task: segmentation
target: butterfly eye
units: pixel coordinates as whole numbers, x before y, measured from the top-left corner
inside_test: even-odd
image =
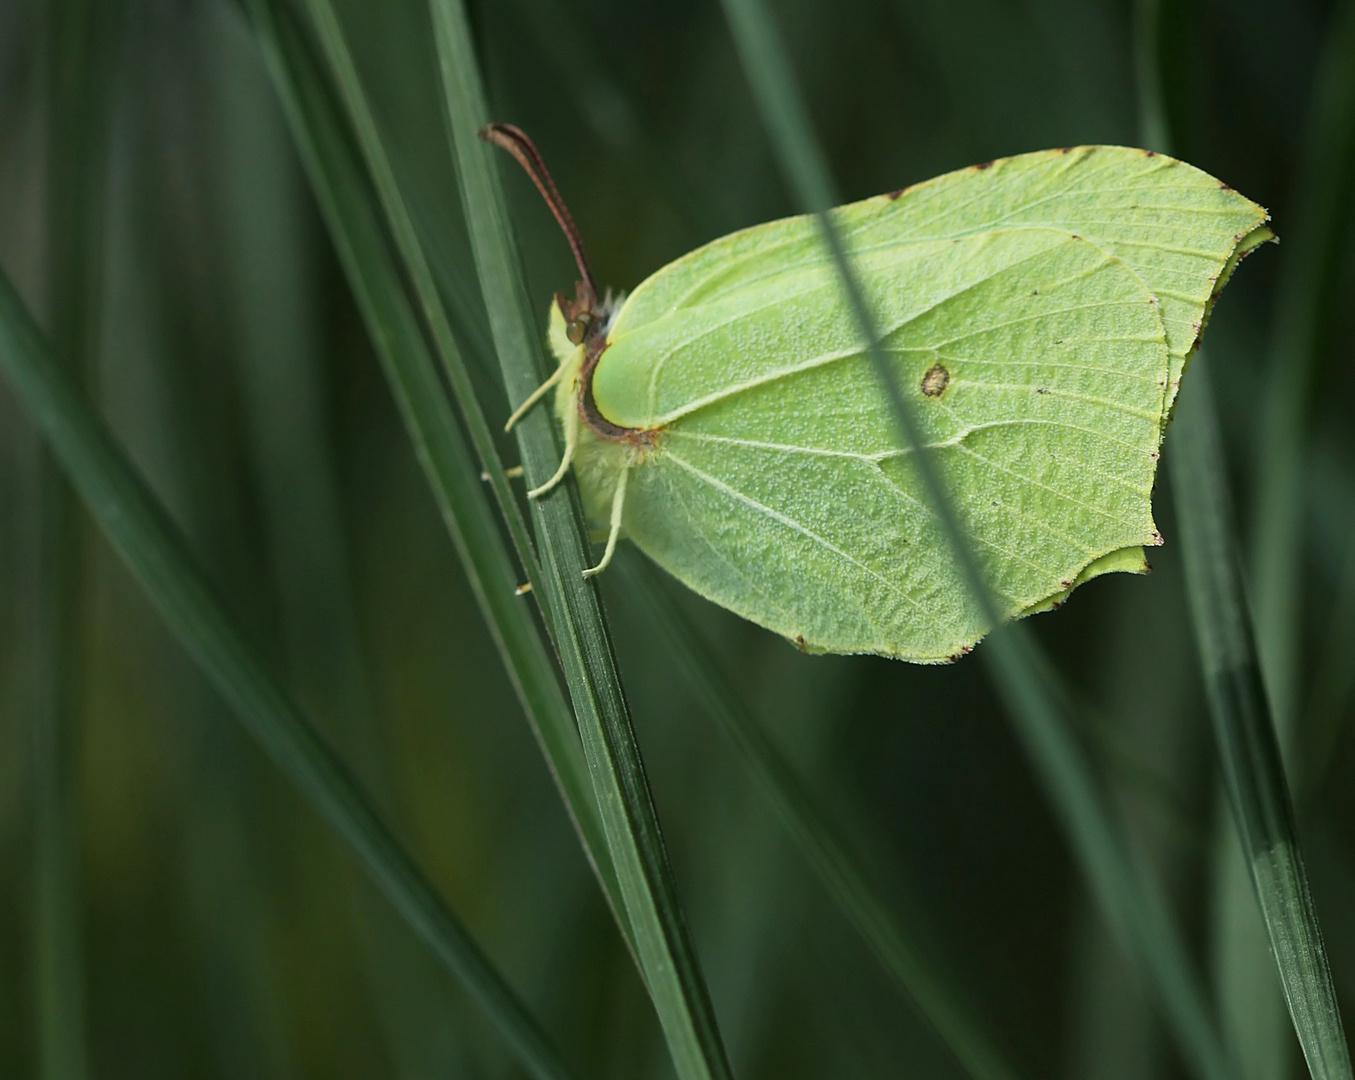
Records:
[[[582,312],[569,321],[566,330],[566,337],[573,344],[579,344],[583,342],[593,321],[593,316],[588,312]]]

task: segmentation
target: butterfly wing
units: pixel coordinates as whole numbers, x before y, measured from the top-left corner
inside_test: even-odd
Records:
[[[954,174],[835,212],[884,332],[885,347],[958,506],[962,522],[1009,617],[1042,608],[1096,572],[1142,567],[1141,545],[1160,542],[1151,518],[1151,493],[1164,417],[1213,296],[1241,252],[1263,235],[1265,212],[1186,164],[1117,147],[1026,155]],[[811,219],[774,222],[723,238],[666,267],[639,287],[618,316],[593,382],[598,408],[618,425],[659,429],[658,442],[632,470],[626,504],[625,530],[643,550],[698,592],[812,649],[941,661],[966,649],[987,629],[968,597],[889,413]]]

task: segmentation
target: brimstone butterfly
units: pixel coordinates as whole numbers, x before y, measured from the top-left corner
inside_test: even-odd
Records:
[[[558,292],[550,310],[549,341],[560,367],[515,414],[510,424],[552,387],[567,449],[559,470],[534,496],[552,488],[573,467],[590,520],[608,534],[603,569],[623,535],[691,589],[811,651],[879,654],[929,663],[966,653],[988,629],[968,595],[894,423],[813,217],[800,216],[763,224],[715,240],[655,272],[618,305],[601,302],[578,235],[535,148],[515,127],[494,125],[483,134],[522,161],[566,230],[583,276],[572,302]],[[1056,607],[1079,584],[1106,572],[1147,570],[1143,547],[1161,543],[1150,508],[1158,451],[1181,377],[1219,291],[1242,256],[1271,236],[1266,211],[1193,166],[1152,152],[1113,146],[1088,146],[1025,154],[972,167],[833,211],[882,329],[884,343],[1006,618]]]

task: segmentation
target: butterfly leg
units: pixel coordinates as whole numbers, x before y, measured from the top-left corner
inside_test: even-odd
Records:
[[[561,463],[551,478],[538,487],[527,492],[528,499],[537,498],[553,489],[565,476],[570,466],[577,443],[579,424],[579,417],[577,409],[571,408],[566,412],[564,419],[564,431],[566,443],[564,454]]]
[[[606,569],[612,559],[621,529],[626,486],[629,469],[625,468],[620,472],[612,502],[609,535],[602,558],[596,566],[583,571],[583,577],[590,577],[599,574]]]
[[[504,427],[505,432],[510,431],[534,405],[538,403],[559,381],[568,365],[567,363],[561,363],[548,379],[543,383],[511,414]]]

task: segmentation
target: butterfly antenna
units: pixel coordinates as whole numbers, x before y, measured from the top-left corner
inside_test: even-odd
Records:
[[[593,307],[598,301],[599,295],[578,229],[548,170],[540,153],[530,138],[514,124],[492,123],[477,132],[482,139],[509,152],[525,170],[541,194],[566,236],[583,281],[590,294],[589,307]]]

